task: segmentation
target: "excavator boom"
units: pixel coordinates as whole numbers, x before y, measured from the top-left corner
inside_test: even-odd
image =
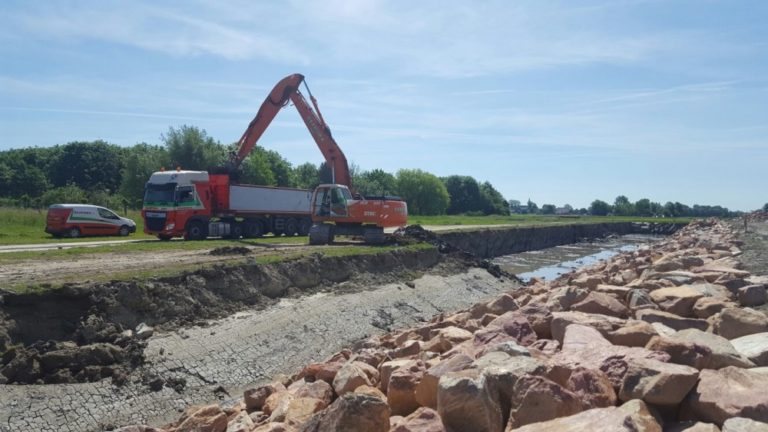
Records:
[[[237,149],[230,158],[230,168],[237,169],[243,161],[251,152],[280,109],[287,105],[289,101],[293,103],[332,171],[334,183],[341,184],[353,190],[348,164],[344,154],[334,139],[320,112],[315,99],[310,92],[303,75],[299,74],[294,74],[284,78],[278,82],[263,102],[256,115],[238,142]],[[298,88],[303,82],[312,102],[311,106],[301,93]]]

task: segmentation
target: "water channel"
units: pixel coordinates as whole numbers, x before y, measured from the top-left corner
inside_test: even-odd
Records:
[[[508,272],[515,274],[521,279],[526,282],[533,278],[552,280],[564,274],[581,267],[594,264],[602,260],[606,260],[622,252],[626,252],[635,250],[642,245],[652,243],[661,240],[663,236],[631,234],[622,236],[615,236],[603,239],[582,242],[539,250],[501,256],[494,258],[493,263],[498,265]]]

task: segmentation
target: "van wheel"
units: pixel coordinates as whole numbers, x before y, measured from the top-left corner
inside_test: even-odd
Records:
[[[118,232],[119,235],[122,236],[128,236],[130,233],[129,227],[125,225],[124,225],[122,226],[121,226]]]
[[[68,237],[73,238],[77,238],[81,236],[81,233],[79,229],[75,227],[74,227],[69,230],[68,231]]]
[[[188,224],[185,238],[188,240],[202,240],[206,238],[207,234],[205,225],[200,221],[193,221]]]

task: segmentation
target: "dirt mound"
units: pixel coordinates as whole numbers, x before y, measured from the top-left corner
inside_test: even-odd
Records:
[[[250,248],[239,246],[227,246],[214,249],[209,252],[210,255],[218,256],[227,255],[246,255],[252,252]]]

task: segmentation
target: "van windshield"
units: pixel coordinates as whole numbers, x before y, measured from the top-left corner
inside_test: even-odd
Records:
[[[147,183],[145,191],[144,202],[144,206],[174,206],[175,191],[177,184],[175,183],[169,183],[159,184]]]

